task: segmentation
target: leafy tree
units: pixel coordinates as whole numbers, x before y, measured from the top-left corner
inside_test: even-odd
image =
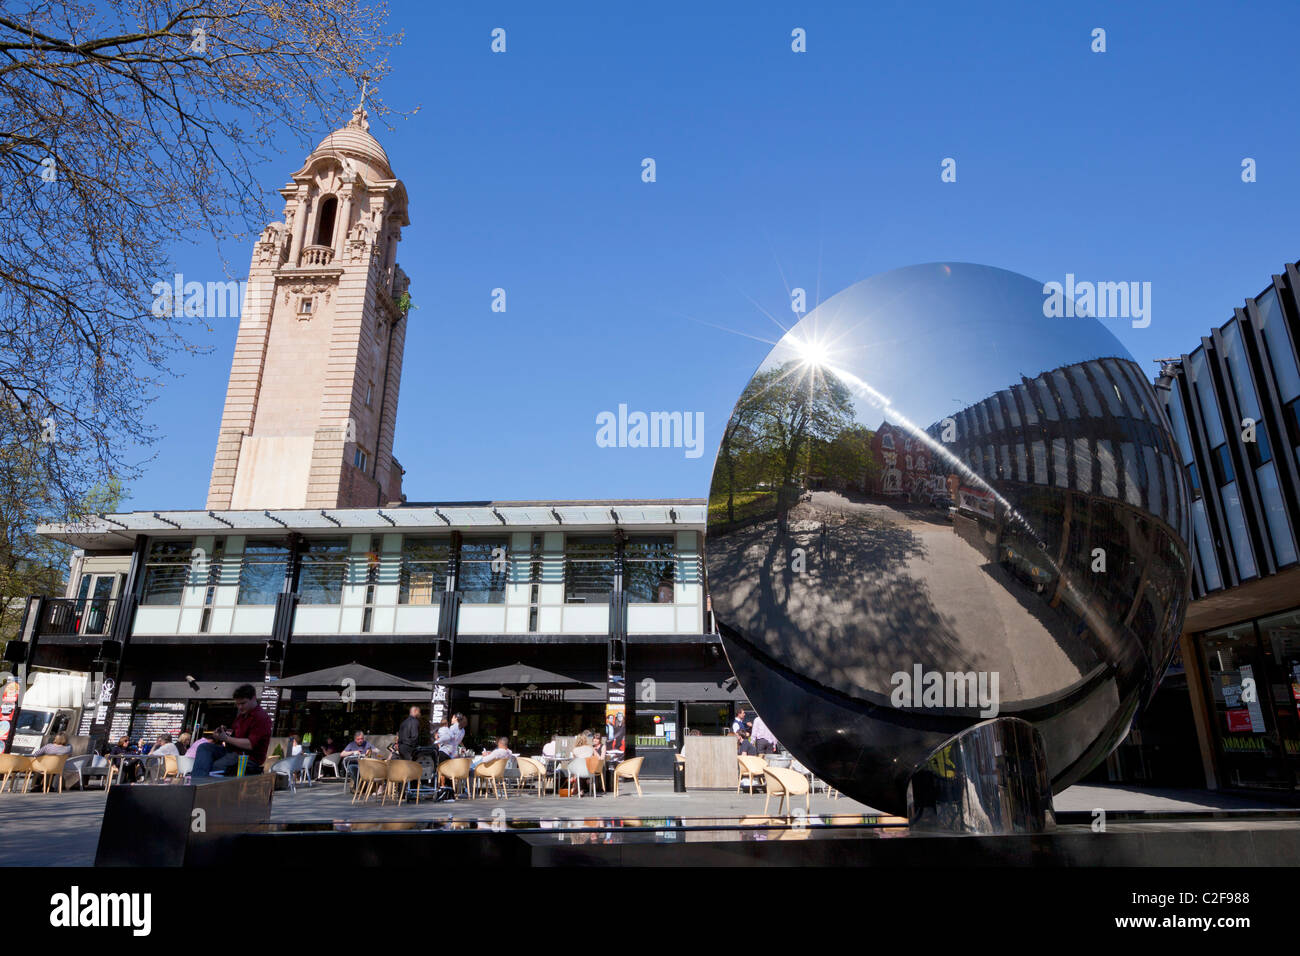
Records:
[[[66,571],[73,548],[35,533],[38,523],[62,520],[67,517],[60,495],[49,486],[40,448],[15,440],[13,423],[22,416],[12,405],[0,403],[0,646],[17,635],[26,598],[32,595],[60,596],[63,591]],[[88,491],[74,509],[78,514],[93,514],[115,510],[124,496],[120,479],[112,478]]]
[[[815,444],[833,444],[839,435],[854,427],[852,393],[846,384],[817,366],[796,360],[758,373],[746,387],[725,430],[721,445],[718,472],[712,492],[714,496],[727,495],[728,520],[734,520],[734,493],[757,483],[761,478],[776,489],[780,508],[796,475],[808,466]],[[844,447],[836,450],[836,467],[846,470],[853,467],[854,439],[846,437]]]
[[[829,440],[821,440],[813,442],[810,449],[810,471],[833,481],[837,480],[849,486],[861,486],[874,467],[874,458],[870,444],[872,432],[864,426],[854,425],[841,431]]]

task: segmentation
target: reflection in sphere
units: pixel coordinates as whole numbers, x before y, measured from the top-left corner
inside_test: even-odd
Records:
[[[712,605],[725,650],[746,694],[781,743],[823,780],[880,810],[905,813],[907,784],[914,770],[949,737],[990,716],[1019,717],[1042,733],[1054,792],[1085,776],[1120,742],[1171,660],[1181,626],[1188,590],[1187,491],[1152,384],[1111,333],[1092,317],[1045,317],[1043,284],[1004,270],[969,264],[932,264],[899,269],[861,282],[822,303],[780,341],[741,394],[722,438],[711,487],[706,564]]]

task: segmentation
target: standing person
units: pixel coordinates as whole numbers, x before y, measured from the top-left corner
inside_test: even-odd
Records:
[[[731,726],[732,733],[738,733],[742,730],[750,730],[750,722],[746,717],[746,710],[742,707],[737,710],[736,715]]]
[[[434,736],[435,759],[439,764],[444,760],[453,758],[456,752],[455,735],[451,727],[451,723],[454,719],[444,718]]]
[[[258,702],[253,685],[245,684],[237,688],[232,695],[238,714],[230,731],[221,726],[213,733],[213,741],[205,742],[199,746],[191,776],[192,781],[205,781],[213,770],[227,771],[235,767],[240,756],[248,757],[247,773],[260,773],[266,758],[272,731],[271,719]]]
[[[414,760],[416,750],[419,744],[421,712],[419,706],[412,706],[407,717],[401,723],[398,730],[397,748],[400,758],[406,760]]]
[[[775,753],[779,750],[774,736],[763,720],[761,716],[756,715],[752,725],[751,736],[758,754]]]

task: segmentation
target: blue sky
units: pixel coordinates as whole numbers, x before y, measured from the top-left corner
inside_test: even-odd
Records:
[[[393,2],[390,21],[407,34],[381,92],[389,106],[417,114],[372,126],[409,191],[411,221],[398,252],[418,308],[410,316],[395,449],[411,500],[705,496],[722,425],[747,380],[794,317],[786,290],[804,286],[811,305],[872,274],[915,263],[947,260],[989,263],[1039,280],[1151,281],[1151,327],[1105,322],[1139,362],[1187,351],[1300,253],[1295,182],[1300,132],[1289,104],[1297,85],[1297,4],[1180,4],[1136,10],[1125,4],[721,4],[705,15],[689,4],[570,5],[566,14],[530,12],[527,4],[441,5]],[[184,359],[149,415],[159,434],[155,461],[130,486],[129,508],[198,508],[204,503],[235,335],[235,322],[215,320],[207,355]],[[595,416],[622,403],[633,410],[704,412],[706,452],[692,460],[680,449],[598,448]],[[286,155],[260,173],[267,193],[281,187],[326,126],[285,132]],[[216,250],[203,242],[176,249],[176,267],[190,278],[221,278]],[[251,247],[226,247],[234,267],[246,271]],[[507,29],[507,53],[489,52],[494,27]],[[491,312],[491,289],[506,288],[508,312]],[[1242,158],[1257,160],[1258,182],[1241,182]],[[1094,27],[1106,29],[1107,53],[1089,50]],[[957,182],[939,180],[944,157],[957,160]],[[795,27],[807,30],[807,53],[790,51]],[[657,161],[657,183],[640,180],[644,157]],[[918,374],[941,375],[943,356]]]

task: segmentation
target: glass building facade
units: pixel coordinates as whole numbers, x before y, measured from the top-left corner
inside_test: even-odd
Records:
[[[1221,787],[1300,793],[1300,565],[1300,366],[1296,348],[1300,337],[1300,275],[1293,263],[1189,352],[1169,365],[1157,385],[1171,424],[1191,495],[1192,599],[1187,621],[1184,650],[1208,775]]]

